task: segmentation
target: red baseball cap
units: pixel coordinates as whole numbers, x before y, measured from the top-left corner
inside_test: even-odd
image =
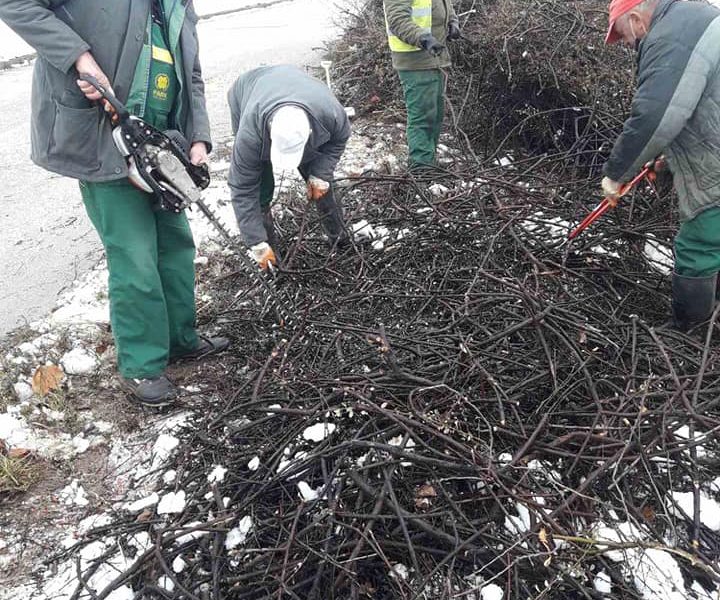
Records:
[[[616,21],[623,15],[636,6],[642,3],[645,0],[611,0],[609,7],[609,28],[605,40],[605,44],[612,44],[618,41],[620,37],[614,29]]]

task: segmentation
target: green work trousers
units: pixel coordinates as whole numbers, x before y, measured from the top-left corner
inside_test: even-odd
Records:
[[[398,71],[404,93],[407,115],[407,140],[409,155],[409,168],[426,165],[435,165],[436,149],[438,144],[444,116],[445,96],[445,76],[441,70],[437,69],[427,70],[404,70]]]
[[[705,277],[720,271],[720,208],[716,207],[705,210],[689,221],[683,222],[675,239],[675,272],[681,275],[689,277]]]
[[[111,324],[116,346],[120,375],[126,378],[148,378],[163,374],[170,357],[196,349],[199,343],[195,329],[194,268],[195,246],[186,215],[153,210],[153,196],[137,189],[126,179],[112,182],[100,183],[81,182],[80,187],[86,210],[105,247],[109,273],[109,293]]]

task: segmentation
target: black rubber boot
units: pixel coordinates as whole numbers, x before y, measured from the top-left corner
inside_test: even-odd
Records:
[[[333,185],[331,184],[330,189],[320,200],[316,201],[317,209],[321,219],[322,226],[328,238],[328,242],[331,247],[336,247],[341,248],[349,245],[349,238],[345,227],[342,209],[335,199]]]
[[[686,332],[708,319],[712,314],[715,304],[718,273],[704,277],[686,277],[673,272],[672,287],[672,307],[674,327],[681,331]]]

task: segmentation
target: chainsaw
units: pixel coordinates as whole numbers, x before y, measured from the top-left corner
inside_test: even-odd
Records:
[[[189,143],[179,131],[160,131],[139,117],[132,115],[118,99],[93,76],[82,74],[79,78],[89,83],[102,95],[105,111],[113,125],[112,136],[116,147],[127,160],[129,180],[140,189],[155,196],[158,210],[179,213],[195,205],[223,238],[237,250],[242,265],[259,285],[267,302],[274,310],[280,326],[286,325],[294,315],[293,304],[285,295],[281,296],[275,285],[273,274],[261,271],[253,260],[247,256],[247,248],[237,241],[215,213],[202,199],[202,191],[210,185],[210,176],[207,164],[195,165],[189,160]]]

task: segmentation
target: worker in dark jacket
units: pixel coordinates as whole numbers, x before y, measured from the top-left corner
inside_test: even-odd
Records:
[[[109,121],[97,101],[101,95],[89,84],[79,80],[79,74],[93,75],[135,113],[160,129],[180,129],[190,142],[190,158],[195,165],[206,161],[210,146],[210,133],[199,60],[195,13],[191,1],[153,0],[1,0],[0,18],[37,50],[32,97],[32,160],[42,167],[62,175],[79,179],[84,205],[104,245],[108,261],[111,322],[123,385],[144,405],[161,406],[171,402],[177,391],[164,373],[170,358],[196,358],[228,346],[225,338],[199,338],[195,330],[194,273],[195,248],[186,215],[154,210],[154,197],[130,185],[126,160],[114,145]]]
[[[444,116],[446,77],[442,69],[450,67],[451,62],[445,41],[459,39],[461,35],[457,17],[452,6],[452,0],[384,0],[385,15],[393,66],[397,70],[403,88],[407,113],[407,139],[409,155],[409,170],[421,173],[433,169],[436,165],[436,152]]]
[[[331,246],[347,240],[341,209],[336,201],[332,182],[335,168],[343,153],[351,132],[346,111],[325,84],[291,65],[260,67],[243,75],[233,85],[228,94],[233,132],[235,139],[228,182],[240,231],[260,267],[264,269],[276,262],[277,239],[270,209],[274,188],[274,174],[297,168],[307,184],[308,197],[317,207]]]
[[[675,240],[675,268],[672,285],[673,325],[684,331],[708,318],[714,307],[720,256],[720,10],[704,3],[669,0],[614,0],[610,5],[610,23],[606,43],[620,41],[638,48],[638,86],[632,105],[632,110],[604,168],[603,191],[608,195],[617,195],[621,184],[627,182],[647,163],[664,153],[678,194],[681,226]]]

